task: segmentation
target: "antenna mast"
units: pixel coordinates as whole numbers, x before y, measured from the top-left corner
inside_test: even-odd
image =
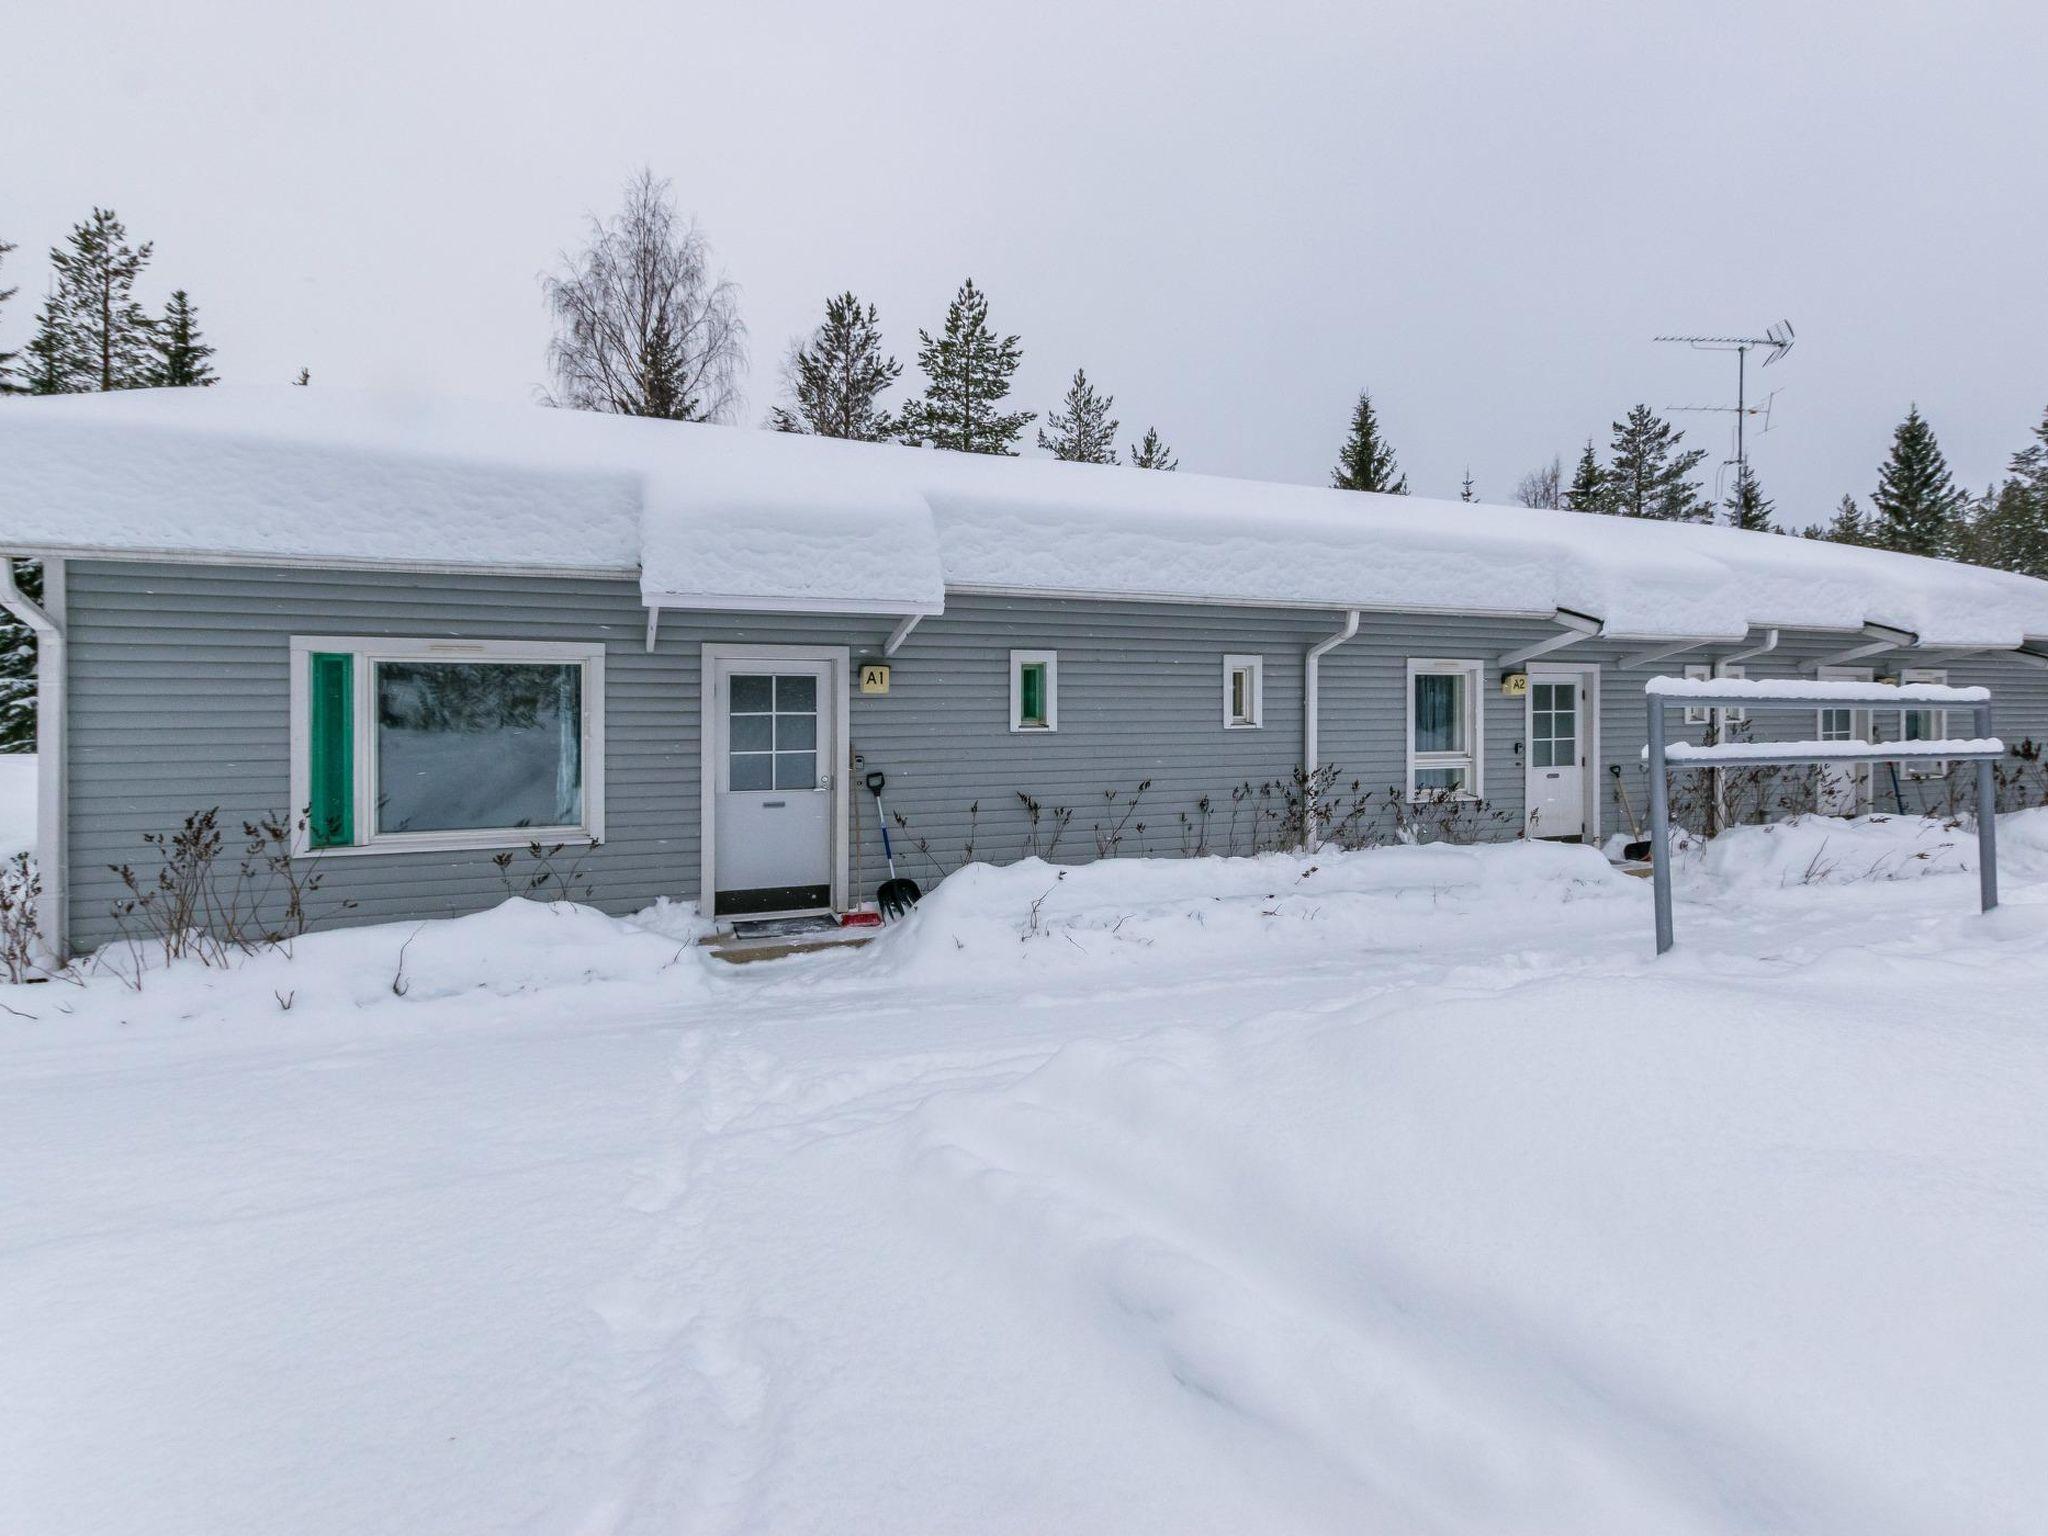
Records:
[[[1764,367],[1781,359],[1790,351],[1795,339],[1794,328],[1787,319],[1767,328],[1762,337],[1696,336],[1662,335],[1652,338],[1658,342],[1687,344],[1696,350],[1733,351],[1738,357],[1738,399],[1736,409],[1738,493],[1746,478],[1745,420],[1746,416],[1746,361],[1749,350],[1759,348],[1766,349],[1767,355],[1761,360]],[[1714,517],[1719,521],[1721,512],[1717,506]]]

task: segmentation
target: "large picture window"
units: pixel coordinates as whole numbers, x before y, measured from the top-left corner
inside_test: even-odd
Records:
[[[1409,798],[1423,799],[1446,795],[1476,798],[1482,793],[1480,687],[1484,664],[1476,660],[1411,659],[1408,664]]]
[[[598,839],[602,831],[602,647],[530,643],[368,640],[303,637],[294,640],[294,794],[308,818],[307,841],[313,849],[504,847],[531,840]]]

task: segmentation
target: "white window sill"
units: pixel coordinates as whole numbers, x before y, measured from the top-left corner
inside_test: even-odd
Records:
[[[1013,724],[1010,728],[1012,734],[1056,734],[1056,728],[1048,725],[1019,725]]]
[[[586,829],[553,828],[492,831],[470,834],[385,835],[363,844],[302,849],[297,856],[324,859],[332,857],[347,858],[374,854],[484,852],[523,849],[535,843],[545,847],[593,847],[602,840]]]
[[[1262,728],[1262,723],[1257,721],[1226,722],[1224,729],[1229,730],[1257,730]]]

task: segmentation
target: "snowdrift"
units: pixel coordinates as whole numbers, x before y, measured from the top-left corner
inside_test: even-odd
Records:
[[[1430,844],[1355,851],[1182,859],[1111,859],[1080,866],[1059,866],[1034,858],[1003,866],[970,864],[942,881],[901,925],[891,928],[871,952],[873,965],[914,974],[970,973],[984,965],[1114,960],[1138,951],[1179,955],[1193,964],[1224,951],[1287,944],[1355,946],[1399,941],[1424,914],[1520,923],[1533,912],[1552,911],[1578,898],[1627,897],[1633,884],[1591,847],[1526,842],[1468,846]]]
[[[1804,885],[1835,886],[1969,872],[1977,868],[1976,826],[1970,818],[1887,816],[1840,818],[1809,815],[1761,826],[1740,826],[1682,850],[1674,867],[1676,879],[1688,895],[1702,899]],[[2048,807],[2000,815],[1998,826],[1999,865],[2002,877],[2018,880],[2048,877]]]

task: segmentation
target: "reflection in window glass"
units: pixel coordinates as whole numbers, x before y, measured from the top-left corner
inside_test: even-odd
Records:
[[[581,667],[577,664],[409,661],[376,664],[377,832],[382,833],[576,826],[583,819]]]
[[[1437,752],[1461,752],[1465,750],[1465,715],[1463,701],[1465,679],[1462,674],[1441,674],[1419,673],[1415,677],[1415,749],[1418,753]]]
[[[811,790],[818,788],[818,697],[816,676],[807,674],[732,675],[728,688],[728,789],[738,791]]]

